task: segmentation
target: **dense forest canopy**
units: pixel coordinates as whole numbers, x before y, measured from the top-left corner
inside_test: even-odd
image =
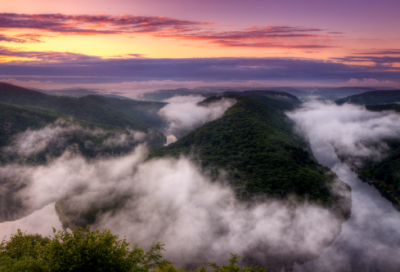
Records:
[[[169,146],[153,150],[150,154],[150,158],[168,156],[178,157],[181,153],[191,157],[206,169],[211,169],[212,175],[218,176],[218,169],[227,169],[232,185],[237,188],[239,195],[245,198],[255,194],[263,194],[279,198],[284,198],[291,194],[326,204],[336,202],[329,191],[328,185],[333,178],[327,169],[318,164],[309,152],[306,143],[293,133],[293,129],[283,111],[292,108],[293,105],[263,96],[257,97],[244,97],[235,105],[226,111],[223,117],[208,123],[185,136]]]

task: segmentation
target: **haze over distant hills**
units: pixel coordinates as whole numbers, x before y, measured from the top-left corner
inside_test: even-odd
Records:
[[[340,105],[347,103],[362,105],[388,104],[398,102],[400,102],[400,90],[385,90],[383,91],[372,91],[350,96],[337,100],[336,101],[337,104]]]
[[[162,126],[164,121],[156,112],[166,103],[154,102],[147,102],[131,100],[123,100],[115,98],[91,95],[80,97],[54,96],[5,83],[0,83],[0,102],[14,105],[39,107],[60,112],[86,121],[102,124],[123,127],[129,127],[136,130],[145,131],[152,127],[157,127]]]
[[[143,93],[140,97],[146,100],[159,101],[178,95],[201,95],[205,96],[220,95],[224,95],[237,93],[239,96],[242,93],[251,91],[255,92],[266,91],[264,92],[273,91],[295,95],[300,98],[306,98],[310,96],[318,96],[322,99],[336,100],[348,96],[381,89],[386,89],[384,88],[360,87],[275,87],[253,88],[211,88],[204,87],[200,88],[190,89],[186,88],[172,89],[159,90],[152,92]]]

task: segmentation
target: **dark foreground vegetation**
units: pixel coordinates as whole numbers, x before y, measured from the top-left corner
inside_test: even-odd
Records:
[[[57,231],[53,228],[54,236],[44,237],[38,234],[27,234],[19,230],[17,234],[12,235],[9,241],[3,240],[0,246],[0,271],[5,272],[20,272],[24,271],[35,272],[75,272],[82,271],[105,272],[143,272],[152,271],[165,272],[190,271],[182,268],[178,269],[170,262],[162,256],[163,246],[161,243],[154,243],[147,252],[135,244],[131,249],[125,239],[119,239],[119,235],[113,235],[110,230],[98,231],[100,230],[91,231],[89,226],[85,229],[81,228],[70,233],[66,231]],[[210,269],[206,269],[204,265],[196,271],[203,272],[209,271],[220,272],[266,272],[268,268],[252,267],[245,267],[241,268],[238,264],[239,255],[231,254],[231,258],[228,265],[224,265],[220,267],[215,263],[209,263]]]

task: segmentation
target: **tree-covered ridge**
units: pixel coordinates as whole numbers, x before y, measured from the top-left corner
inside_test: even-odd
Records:
[[[11,135],[24,131],[29,128],[34,129],[38,129],[43,127],[50,123],[56,121],[62,115],[52,112],[44,113],[40,111],[22,107],[8,105],[6,104],[0,103],[0,147],[5,146],[9,141]]]
[[[360,105],[369,105],[384,104],[388,104],[396,102],[400,102],[400,90],[390,90],[388,91],[372,91],[346,97],[335,101],[336,104],[341,105],[345,103],[348,103]]]
[[[158,147],[163,145],[166,137],[156,130],[148,130],[147,136],[142,132],[138,132],[116,126],[105,125],[89,122],[71,117],[61,113],[40,108],[25,106],[16,106],[0,103],[0,146],[3,150],[0,156],[0,162],[5,160],[10,161],[21,160],[23,156],[27,162],[38,163],[45,163],[48,156],[53,157],[60,156],[69,145],[76,145],[80,152],[87,157],[94,157],[103,154],[122,154],[131,151],[136,144],[146,141],[150,147]],[[38,135],[37,139],[28,138],[32,141],[32,145],[38,144],[41,136],[46,144],[45,148],[39,152],[32,154],[27,154],[23,155],[10,152],[6,152],[6,149],[11,150],[13,146],[16,137],[29,129],[30,133],[34,134],[46,127],[54,131],[46,131],[47,135]],[[134,132],[138,137],[141,133],[143,136],[140,141],[134,139]],[[115,143],[118,137],[122,139],[119,144],[112,143],[112,139]],[[54,139],[50,139],[49,133],[53,133]],[[12,145],[5,149],[5,145]],[[26,141],[22,144],[27,144]]]
[[[83,120],[94,123],[116,126],[125,128],[128,127],[134,130],[147,131],[151,125],[157,126],[161,124],[162,122],[159,116],[155,114],[157,110],[165,104],[161,103],[123,100],[98,96],[73,97],[59,96],[53,96],[5,83],[0,83],[0,102],[15,105],[39,107],[55,111]]]
[[[368,165],[362,169],[361,168],[360,174],[364,177],[368,179],[376,182],[389,188],[394,194],[400,205],[400,139],[395,141],[388,141],[391,150],[386,158],[379,162]]]
[[[391,110],[396,112],[400,112],[400,104],[385,104],[381,105],[368,105],[367,104],[366,109],[370,111],[375,111],[379,112],[382,111]]]
[[[146,143],[149,148],[161,147],[165,142],[165,136],[156,130],[150,130],[146,133],[118,127],[87,122],[60,113],[38,108],[23,106],[16,106],[0,103],[0,165],[6,165],[12,163],[27,165],[42,165],[60,156],[67,150],[71,152],[78,152],[87,158],[117,156],[129,153],[139,144]],[[0,200],[3,205],[0,208],[0,222],[18,219],[32,211],[23,206],[21,200],[15,197],[16,193],[26,186],[26,181],[9,175],[0,175]]]
[[[251,94],[246,96],[235,93],[235,94],[224,95],[216,96],[211,96],[202,101],[197,104],[201,106],[206,106],[214,102],[219,101],[219,100],[228,98],[229,99],[234,99],[238,101],[240,101],[244,99],[252,98],[262,103],[275,109],[283,111],[296,109],[295,108],[299,105],[297,103],[293,103],[289,101],[273,98],[272,98],[268,96],[256,94]],[[277,93],[279,92],[275,92],[273,93]]]
[[[297,106],[301,104],[301,101],[295,96],[289,93],[280,91],[262,90],[252,90],[248,91],[239,92],[235,93],[238,95],[245,96],[261,96],[273,99],[273,100],[277,100],[280,102],[291,104]],[[234,94],[233,92],[226,92],[223,94],[227,95],[230,94]]]
[[[386,140],[386,143],[389,147],[389,151],[384,159],[378,162],[366,164],[359,172],[361,176],[375,183],[392,196],[392,200],[396,200],[399,206],[400,204],[400,139],[393,139],[391,140]],[[396,112],[400,112],[400,104],[385,104],[383,105],[367,105],[366,109],[370,111],[378,111],[376,112],[391,110]]]
[[[157,112],[168,103],[163,102],[145,101],[140,101],[128,99],[120,99],[111,97],[107,97],[96,95],[90,95],[85,98],[95,101],[100,104],[107,106],[119,111],[127,116],[136,120],[140,120],[140,122],[144,123],[149,126],[158,129],[162,128],[166,124],[164,119]]]
[[[219,169],[224,169],[228,171],[230,180],[233,186],[238,190],[238,194],[245,198],[255,194],[263,194],[279,198],[283,198],[292,195],[322,203],[331,204],[336,201],[329,191],[328,184],[332,178],[325,175],[328,170],[317,163],[306,150],[306,144],[292,132],[292,128],[283,111],[271,106],[277,102],[264,96],[261,102],[252,97],[243,99],[226,111],[223,117],[208,123],[192,132],[169,146],[153,150],[150,154],[150,158],[166,156],[178,157],[181,153],[192,157],[206,169],[211,169],[211,175],[217,176]]]
[[[54,230],[53,236],[44,237],[38,234],[28,234],[24,233],[20,230],[7,241],[4,239],[0,245],[0,271],[9,272],[19,272],[23,271],[38,272],[78,272],[82,271],[105,272],[148,272],[152,271],[159,272],[191,272],[183,268],[178,269],[169,261],[162,256],[163,246],[160,242],[155,242],[147,252],[134,243],[132,250],[126,239],[120,239],[118,235],[113,235],[110,230],[97,230],[91,231],[88,226],[86,229],[79,229],[75,230],[70,233],[66,231],[58,231]],[[207,270],[204,266],[195,271],[204,272],[210,271],[217,272],[267,272],[268,268],[254,267],[239,267],[238,262],[239,256],[235,254],[231,254],[228,265],[219,266],[215,263],[207,263],[212,268]]]

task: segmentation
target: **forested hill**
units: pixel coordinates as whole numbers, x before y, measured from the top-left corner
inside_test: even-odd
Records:
[[[222,94],[227,95],[237,95],[241,96],[250,97],[256,96],[257,98],[262,97],[272,98],[273,99],[268,99],[268,101],[274,101],[278,100],[282,104],[290,104],[294,106],[297,106],[301,104],[301,101],[295,96],[286,92],[275,91],[265,90],[250,90],[252,91],[234,92],[225,92]]]
[[[152,130],[144,138],[144,133],[134,131],[119,127],[88,122],[58,112],[30,106],[17,106],[0,103],[0,162],[13,161],[37,163],[45,163],[48,157],[60,156],[68,146],[75,145],[83,155],[90,157],[109,154],[117,155],[129,152],[139,143],[146,142],[150,148],[163,146],[165,142],[165,136],[159,132]],[[118,144],[105,144],[116,140],[121,137],[127,141]],[[26,138],[20,138],[24,142],[15,143],[16,138],[22,133],[26,133]],[[37,150],[36,146],[42,145],[47,146],[41,150]],[[21,150],[17,145],[22,145],[28,150]],[[27,152],[31,149],[38,152]]]
[[[335,101],[336,104],[341,105],[345,103],[348,103],[360,105],[366,105],[385,104],[389,104],[397,102],[400,102],[400,90],[390,90],[388,91],[375,91],[367,92],[360,94],[349,96]]]
[[[395,205],[396,209],[400,210],[400,139],[393,139],[391,140],[387,140],[385,141],[389,148],[389,150],[383,160],[378,162],[370,163],[365,163],[363,167],[358,170],[362,177],[366,178],[374,183],[390,195],[385,194],[384,196],[389,198]],[[400,113],[400,104],[387,104],[383,105],[366,105],[367,110],[372,111],[384,111],[391,110]]]
[[[169,146],[153,150],[150,154],[150,158],[170,156],[177,157],[181,154],[191,156],[193,160],[198,162],[203,168],[211,171],[211,176],[217,177],[219,169],[227,169],[230,182],[237,191],[239,196],[245,199],[254,195],[266,195],[278,198],[283,198],[289,195],[295,195],[300,198],[307,198],[313,201],[328,204],[336,203],[336,199],[330,192],[328,188],[334,176],[327,169],[317,163],[307,150],[306,144],[292,132],[292,127],[283,111],[279,109],[279,102],[263,96],[261,101],[251,97],[245,97],[225,112],[223,117],[208,123],[188,134]],[[281,107],[285,108],[286,104],[282,102]]]
[[[35,91],[5,83],[0,83],[0,102],[15,105],[39,107],[56,111],[83,120],[95,123],[116,126],[125,128],[128,127],[134,130],[146,131],[151,127],[161,127],[163,121],[157,114],[158,109],[165,105],[164,103],[152,102],[146,102],[130,100],[121,100],[116,98],[112,98],[97,96],[87,96],[78,98],[74,97],[56,96],[52,96]]]
[[[396,112],[400,112],[400,104],[384,104],[380,105],[367,105],[366,108],[367,110],[372,111],[384,111],[391,110]]]

